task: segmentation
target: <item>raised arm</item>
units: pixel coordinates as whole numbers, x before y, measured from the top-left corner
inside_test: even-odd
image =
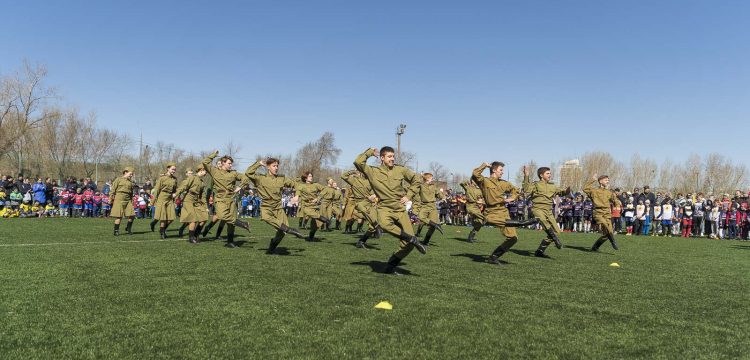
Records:
[[[259,160],[247,168],[244,175],[255,184],[257,185],[257,180],[258,180],[260,176],[257,172],[257,171],[260,167],[264,166],[263,162]]]
[[[590,197],[588,198],[592,198],[592,191],[596,188],[595,185],[597,184],[598,180],[596,179],[592,179],[585,184],[584,187],[583,191]]]
[[[219,151],[212,152],[214,153],[208,155],[202,162],[202,163],[208,174],[212,177],[214,177],[215,173],[215,169],[212,165],[214,158],[218,157]]]
[[[484,176],[482,175],[483,171],[485,171],[483,170],[491,166],[487,163],[483,163],[483,164],[476,168],[472,171],[472,178],[475,182],[476,183],[480,185],[482,184],[484,180]]]
[[[372,169],[367,165],[367,161],[369,157],[374,156],[375,152],[375,148],[369,148],[364,152],[357,156],[354,162],[354,166],[361,172],[367,176],[371,176]]]
[[[524,168],[524,175],[522,185],[522,189],[525,194],[531,194],[534,192],[535,188],[534,184],[529,177],[525,166]]]

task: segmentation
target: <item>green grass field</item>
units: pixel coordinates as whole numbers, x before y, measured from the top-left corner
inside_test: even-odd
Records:
[[[497,229],[483,228],[475,245],[464,242],[468,229],[446,226],[446,236],[436,235],[426,257],[414,252],[403,262],[410,275],[399,277],[377,273],[398,244],[390,235],[371,242],[375,250],[356,250],[354,235],[321,232],[322,242],[310,243],[287,236],[279,247],[284,255],[265,255],[272,228],[258,221],[252,221],[253,234],[238,231],[244,244],[238,249],[226,249],[219,240],[193,245],[175,238],[160,242],[144,220],[136,223],[134,236],[113,237],[109,220],[16,219],[0,221],[0,359],[108,358],[434,358],[547,358],[750,358],[750,243],[701,239],[617,237],[622,250],[615,252],[605,243],[600,254],[587,252],[596,235],[564,234],[565,250],[549,249],[552,260],[532,257],[542,233],[521,230],[519,243],[503,258],[511,264],[502,267],[483,263],[484,257],[501,242]],[[372,308],[383,299],[394,305],[392,312]],[[608,266],[617,261],[622,268]],[[176,236],[176,225],[169,234]]]

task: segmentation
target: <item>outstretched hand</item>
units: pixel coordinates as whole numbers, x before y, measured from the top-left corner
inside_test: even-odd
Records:
[[[527,166],[525,164],[523,167],[523,173],[525,177],[528,177],[529,175],[529,171]]]
[[[592,179],[594,180],[598,180],[598,174],[593,174],[593,175]]]

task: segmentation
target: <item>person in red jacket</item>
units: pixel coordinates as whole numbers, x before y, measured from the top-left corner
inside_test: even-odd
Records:
[[[77,193],[73,195],[73,199],[74,217],[80,217],[82,214],[83,209],[84,197],[80,188],[77,188]]]

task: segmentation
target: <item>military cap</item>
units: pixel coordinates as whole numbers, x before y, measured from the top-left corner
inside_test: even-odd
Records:
[[[130,166],[127,166],[123,168],[123,172],[134,172],[134,168]]]

